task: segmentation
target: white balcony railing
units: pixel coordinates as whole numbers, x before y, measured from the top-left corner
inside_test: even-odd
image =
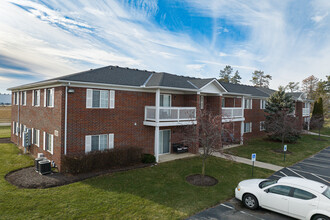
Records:
[[[310,116],[310,108],[303,108],[302,111],[303,116]]]
[[[159,122],[170,122],[191,121],[195,121],[196,119],[196,108],[194,107],[159,107]],[[154,106],[145,106],[145,121],[156,121],[156,107]]]
[[[226,107],[222,107],[222,118],[241,118],[243,117],[243,113],[244,109],[240,108],[234,108]]]

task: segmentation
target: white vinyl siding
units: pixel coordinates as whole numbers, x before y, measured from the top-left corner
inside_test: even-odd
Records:
[[[36,106],[36,107],[40,106],[40,90],[33,90],[32,97],[32,106]]]
[[[114,90],[103,90],[87,89],[86,94],[86,108],[114,108],[114,100],[115,102],[114,94]],[[110,95],[109,97],[109,93],[110,91]]]
[[[252,99],[245,99],[244,102],[244,109],[252,109]]]
[[[250,123],[244,123],[244,133],[248,133],[252,132],[252,122],[248,122]]]
[[[265,131],[265,121],[260,121],[260,131]]]
[[[260,109],[265,109],[266,104],[266,100],[260,100]]]
[[[47,107],[54,107],[54,88],[50,89],[45,89],[44,92],[45,97],[44,98],[45,103],[44,106]]]
[[[87,153],[91,151],[100,151],[114,148],[114,134],[103,134],[101,135],[91,135],[85,136],[85,153]]]

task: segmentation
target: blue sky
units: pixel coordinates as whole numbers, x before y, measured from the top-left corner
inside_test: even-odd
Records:
[[[128,1],[124,0],[90,1],[48,0],[39,1],[29,0],[2,0],[0,7],[0,92],[4,92],[9,87],[108,65],[113,65],[199,77],[218,77],[219,71],[226,65],[230,65],[241,73],[242,83],[249,84],[253,70],[262,70],[273,76],[270,86],[275,89],[280,85],[284,85],[291,81],[298,82],[312,74],[319,78],[323,78],[330,73],[330,0],[285,0],[281,1],[217,0],[202,1],[198,0],[147,0]]]

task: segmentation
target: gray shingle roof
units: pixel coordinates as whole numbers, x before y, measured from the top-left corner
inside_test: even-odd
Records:
[[[252,96],[265,97],[269,97],[269,94],[266,93],[262,91],[255,87],[246,85],[236,84],[221,82],[220,83],[228,92],[244,94],[248,94]]]
[[[294,100],[296,100],[304,93],[302,92],[288,92],[287,94],[292,96]]]

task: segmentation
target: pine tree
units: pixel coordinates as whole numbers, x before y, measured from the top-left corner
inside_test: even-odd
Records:
[[[222,82],[224,82],[229,83],[231,78],[231,75],[233,71],[233,69],[230,65],[226,65],[226,67],[222,70],[220,70],[220,76],[219,74],[220,78],[219,81]]]
[[[238,71],[236,71],[234,75],[230,80],[231,83],[236,84],[240,84],[240,80],[242,79],[241,76],[240,76]]]
[[[252,80],[250,80],[253,84],[254,86],[261,87],[269,88],[269,85],[271,79],[272,81],[272,76],[268,75],[265,75],[263,71],[259,70],[260,71],[256,70],[252,73]]]
[[[320,134],[322,126],[323,128],[324,120],[323,103],[323,101],[321,97],[314,103],[313,113],[312,111],[312,117],[310,123],[311,128],[314,129],[318,129],[319,137],[320,140]]]

